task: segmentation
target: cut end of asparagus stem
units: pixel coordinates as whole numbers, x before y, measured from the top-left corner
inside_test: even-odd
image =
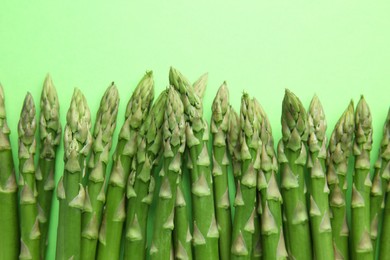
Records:
[[[206,89],[208,81],[208,73],[203,73],[205,74],[201,75],[199,79],[193,83],[193,88],[197,96],[202,100],[204,96]]]
[[[310,150],[313,152],[320,151],[318,150],[322,147],[318,147],[318,142],[323,142],[325,137],[326,137],[326,132],[327,124],[325,118],[325,114],[321,103],[317,96],[315,95],[312,100],[309,107],[308,116],[308,120],[310,136],[308,142]]]
[[[212,107],[212,119],[214,123],[219,123],[223,121],[229,111],[229,102],[228,104],[229,96],[229,92],[226,83],[224,82],[220,87],[213,102]],[[229,126],[226,121],[226,124],[222,125],[222,130],[226,132]],[[213,129],[216,130],[218,129]]]
[[[371,150],[372,142],[372,118],[370,110],[363,96],[361,96],[361,98],[358,103],[356,108],[355,123],[355,141],[358,145],[363,144],[365,145],[364,149],[367,150]]]
[[[64,139],[64,154],[66,161],[73,152],[80,153],[86,156],[88,155],[92,144],[92,136],[90,132],[91,124],[91,116],[89,108],[86,101],[85,97],[80,90],[76,88],[74,91],[71,102],[70,107],[67,113],[67,124],[65,128]],[[74,156],[78,156],[77,154]]]
[[[127,106],[126,113],[125,115],[126,119],[131,118],[130,124],[132,128],[139,128],[144,121],[147,115],[146,111],[148,111],[151,105],[154,98],[154,83],[152,71],[148,71],[140,81],[135,89],[133,94]]]
[[[301,148],[301,141],[307,141],[308,135],[308,131],[307,114],[301,102],[297,96],[287,89],[286,90],[282,105],[282,133],[284,142],[288,143],[288,147],[294,151],[296,151]]]
[[[99,109],[97,113],[96,122],[94,127],[94,131],[93,138],[94,136],[93,150],[96,152],[102,152],[101,150],[109,152],[112,144],[112,136],[116,126],[116,120],[118,111],[119,99],[119,94],[117,88],[113,82],[107,89],[102,97]]]
[[[25,158],[23,147],[25,150],[27,146],[32,145],[35,141],[35,137],[36,123],[35,114],[36,114],[34,101],[32,95],[29,93],[27,93],[24,102],[20,117],[18,126],[19,144],[20,148],[19,151],[19,158]]]
[[[57,93],[55,87],[51,78],[49,74],[48,74],[45,79],[41,96],[40,105],[41,110],[40,115],[40,131],[41,147],[40,154],[41,158],[47,158],[51,159],[55,158],[56,147],[59,145],[62,131],[61,126],[59,115],[59,103]]]

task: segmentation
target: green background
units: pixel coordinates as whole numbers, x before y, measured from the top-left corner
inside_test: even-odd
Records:
[[[109,83],[114,81],[118,87],[121,99],[118,117],[118,127],[123,123],[125,106],[135,86],[146,70],[154,70],[156,94],[167,86],[169,66],[174,66],[183,72],[191,81],[195,81],[202,73],[209,72],[209,82],[204,103],[205,116],[209,119],[211,103],[218,87],[225,79],[229,87],[231,104],[238,110],[242,92],[246,91],[258,99],[270,118],[276,141],[281,137],[281,104],[285,88],[292,89],[307,107],[315,92],[322,102],[328,121],[328,135],[351,98],[356,102],[363,93],[373,113],[374,136],[373,157],[376,157],[383,125],[390,103],[389,93],[390,87],[390,1],[223,1],[120,1],[116,2],[92,1],[0,1],[0,81],[3,85],[6,97],[6,105],[15,161],[17,157],[17,123],[25,94],[28,90],[38,102],[44,78],[49,71],[52,76],[60,98],[62,124],[65,125],[65,116],[74,87],[80,88],[87,98],[94,119],[101,97]],[[51,225],[49,259],[54,259],[58,203],[55,199]],[[57,168],[62,169],[63,148],[61,143]],[[117,129],[114,138],[116,147]],[[58,182],[60,171],[55,178]]]

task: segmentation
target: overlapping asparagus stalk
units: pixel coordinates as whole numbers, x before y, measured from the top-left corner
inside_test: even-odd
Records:
[[[36,183],[38,194],[38,207],[40,216],[39,221],[39,225],[41,236],[40,249],[41,259],[45,259],[47,246],[48,246],[48,235],[50,220],[51,209],[53,194],[55,186],[55,172],[57,149],[60,143],[62,130],[60,121],[58,96],[50,75],[47,75],[43,87],[40,103],[40,129],[39,133],[40,139],[40,154],[38,166],[36,172]]]
[[[373,249],[375,253],[378,243],[378,236],[380,233],[379,227],[382,222],[383,216],[383,209],[385,206],[385,197],[389,182],[390,176],[390,108],[383,128],[383,134],[381,142],[379,151],[378,158],[375,164],[375,169],[371,191],[370,215],[371,223],[371,237],[373,245]]]
[[[117,147],[113,156],[113,165],[108,186],[105,208],[99,234],[99,241],[97,259],[119,259],[121,241],[122,237],[123,224],[126,218],[126,211],[125,207],[126,201],[125,193],[130,171],[135,172],[135,167],[134,156],[136,156],[137,148],[137,134],[147,115],[154,97],[154,85],[152,72],[147,72],[138,84],[127,106],[124,123],[119,134]]]
[[[92,150],[88,164],[87,184],[85,192],[85,203],[82,222],[81,259],[86,260],[90,259],[92,260],[96,259],[96,251],[100,226],[102,217],[102,213],[105,200],[105,182],[106,170],[109,159],[109,155],[112,145],[112,136],[115,130],[118,110],[119,98],[118,91],[113,82],[105,92],[101,100],[99,109],[97,113],[96,120],[94,128]]]
[[[256,103],[255,104],[258,108],[262,121],[260,134],[261,144],[261,153],[260,158],[261,164],[261,168],[258,174],[257,186],[260,191],[261,197],[261,227],[262,251],[263,259],[287,259],[287,253],[283,234],[282,219],[282,197],[278,185],[277,179],[278,165],[274,147],[274,142],[272,134],[272,130],[267,116],[261,106]]]
[[[168,97],[164,113],[163,138],[164,145],[163,158],[163,169],[161,179],[161,185],[158,194],[156,210],[154,221],[153,236],[152,244],[150,250],[150,259],[169,259],[172,252],[172,231],[174,228],[174,215],[178,178],[181,173],[182,155],[185,149],[186,138],[185,133],[184,109],[178,93],[171,87],[168,92]]]
[[[199,79],[192,84],[195,93],[199,98],[202,101],[204,97],[207,85],[208,79],[208,73],[204,73],[206,74],[201,75]]]
[[[352,257],[355,259],[373,259],[373,249],[370,237],[370,192],[372,184],[370,177],[370,152],[372,148],[372,117],[368,106],[362,95],[356,109],[355,120],[355,136],[354,149],[353,149],[355,157],[355,170],[353,178],[352,197],[351,204],[352,210],[351,210],[352,244]]]
[[[211,259],[209,260],[219,259],[219,255],[218,242],[219,234],[215,218],[212,179],[210,158],[208,150],[209,135],[207,127],[207,123],[202,116],[202,105],[198,97],[189,83],[180,72],[173,68],[171,68],[169,75],[170,84],[174,86],[176,90],[180,93],[184,107],[184,111],[186,119],[186,135],[187,145],[190,155],[191,173],[193,212],[193,237],[194,255],[196,259]]]
[[[19,159],[19,164],[20,208],[20,213],[21,243],[19,259],[40,259],[40,253],[39,249],[40,239],[40,235],[38,216],[37,197],[35,174],[34,157],[36,146],[35,136],[36,126],[36,114],[34,100],[30,93],[27,93],[25,98],[18,125],[19,149],[18,155]]]
[[[352,100],[337,122],[331,135],[328,147],[327,164],[327,180],[330,191],[329,198],[329,205],[331,213],[331,222],[333,243],[334,255],[335,259],[349,259],[349,249],[348,244],[349,230],[347,220],[346,200],[347,182],[348,162],[352,151],[354,131],[354,108]]]
[[[236,196],[234,201],[235,209],[235,215],[233,225],[231,255],[232,259],[251,259],[253,252],[253,245],[252,241],[255,230],[256,200],[257,180],[258,171],[260,168],[260,156],[261,152],[260,129],[261,120],[254,104],[254,100],[249,98],[248,94],[244,93],[241,99],[240,124],[240,135],[239,139],[241,150],[240,156],[242,165],[242,174],[238,179]]]
[[[310,197],[310,216],[311,232],[313,243],[313,248],[315,259],[322,260],[329,260],[334,259],[332,236],[332,232],[330,220],[330,212],[328,194],[329,196],[329,190],[326,178],[326,160],[327,156],[326,143],[327,143],[326,132],[327,125],[324,112],[321,104],[317,96],[314,96],[310,104],[308,115],[309,130],[308,147],[309,152],[308,167],[310,171],[311,194]]]
[[[71,259],[76,260],[81,259],[81,229],[82,211],[84,208],[85,190],[82,184],[82,176],[85,171],[86,157],[89,153],[92,143],[92,136],[90,132],[91,124],[91,118],[86,99],[79,89],[75,89],[71,101],[70,107],[67,113],[67,121],[64,133],[64,160],[65,164],[64,173],[58,184],[57,192],[57,196],[60,202],[59,221],[57,235],[57,244],[56,259],[61,260],[67,260]]]
[[[307,114],[300,100],[290,91],[286,90],[282,106],[282,139],[278,145],[278,160],[280,164],[281,176],[281,185],[284,209],[287,238],[288,241],[289,257],[302,260],[312,258],[311,241],[307,211],[306,200],[305,168],[307,160],[307,153],[305,143],[307,141],[309,132]]]
[[[231,158],[232,170],[236,185],[241,174],[240,150],[239,142],[240,128],[240,120],[239,116],[235,110],[231,107],[230,106],[229,117],[229,125],[227,137],[227,140],[229,152]]]
[[[163,140],[162,133],[162,128],[164,120],[164,111],[166,107],[167,91],[163,91],[157,99],[150,111],[138,134],[136,163],[137,163],[135,176],[131,176],[133,183],[129,187],[126,223],[125,255],[125,259],[145,259],[146,240],[147,232],[147,217],[150,206],[152,202],[155,183],[153,176],[153,170],[158,162],[157,159],[161,154]]]
[[[384,212],[383,218],[383,222],[380,241],[379,250],[379,258],[377,259],[390,259],[390,249],[389,251],[390,243],[390,184],[388,184],[388,186],[386,190],[386,196]],[[389,146],[387,146],[387,158],[388,156]]]
[[[231,237],[232,224],[230,207],[228,181],[228,166],[229,164],[227,142],[227,133],[229,126],[229,111],[230,111],[228,102],[229,96],[228,90],[225,81],[219,89],[213,102],[212,108],[211,127],[211,131],[213,142],[213,180],[217,223],[220,235],[219,243],[220,259],[225,260],[230,259]]]
[[[0,259],[17,259],[19,255],[20,242],[19,235],[18,201],[17,186],[16,181],[14,164],[12,156],[12,150],[9,136],[10,134],[10,130],[7,124],[5,105],[5,98],[2,85],[0,83],[0,163],[0,234],[7,236],[0,239]]]

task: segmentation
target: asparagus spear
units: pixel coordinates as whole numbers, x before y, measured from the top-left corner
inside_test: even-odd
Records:
[[[369,108],[363,96],[362,96],[356,108],[355,121],[355,140],[354,144],[355,166],[353,181],[351,206],[352,208],[351,213],[352,217],[351,221],[352,227],[352,250],[354,259],[373,259],[373,249],[370,237],[370,192],[372,184],[370,177],[370,152],[372,148],[372,120]]]
[[[228,170],[229,160],[227,154],[228,153],[227,146],[227,132],[229,125],[229,119],[228,90],[225,81],[219,89],[212,105],[211,132],[213,139],[213,178],[214,192],[216,207],[216,215],[219,233],[220,233],[219,247],[220,251],[220,259],[224,260],[230,259],[231,235],[232,224],[230,207],[228,183]]]
[[[176,198],[174,218],[174,228],[173,232],[174,238],[174,242],[173,246],[175,259],[186,260],[192,260],[192,235],[190,229],[190,224],[188,208],[188,200],[186,199],[185,192],[183,177],[183,171],[178,180]],[[182,170],[185,171],[185,169]]]
[[[155,217],[154,221],[153,238],[150,253],[151,259],[169,259],[171,254],[172,246],[172,231],[174,228],[174,212],[176,197],[177,185],[177,181],[181,172],[182,157],[185,147],[185,126],[183,106],[178,93],[171,87],[168,92],[168,97],[164,114],[163,137],[164,148],[163,157],[163,173],[161,177],[161,184],[158,195]]]
[[[330,139],[328,147],[327,164],[327,180],[330,191],[329,200],[329,206],[332,213],[331,216],[331,223],[333,243],[334,255],[335,259],[349,259],[348,238],[349,234],[349,230],[347,221],[346,200],[347,183],[346,178],[348,167],[349,156],[351,155],[353,143],[354,123],[354,108],[352,100],[346,110],[345,110],[335,126]]]
[[[306,111],[298,98],[290,91],[286,89],[282,107],[282,139],[278,145],[278,159],[280,164],[281,174],[281,185],[286,221],[287,238],[290,251],[289,257],[302,260],[312,258],[311,240],[307,212],[306,199],[305,192],[306,194],[305,176],[304,176],[307,159],[307,153],[305,143],[307,140],[309,131]]]
[[[99,234],[99,241],[97,259],[119,259],[120,249],[122,234],[123,224],[126,218],[125,201],[125,191],[130,171],[134,171],[134,164],[133,159],[136,154],[137,144],[137,133],[146,117],[154,97],[154,85],[152,72],[147,72],[138,84],[127,106],[124,123],[119,134],[117,147],[113,157],[113,165],[108,186],[105,208]]]
[[[48,233],[49,229],[51,208],[53,193],[55,186],[55,170],[57,149],[60,143],[62,130],[59,115],[59,105],[57,93],[52,81],[50,75],[47,75],[43,87],[40,103],[41,112],[40,113],[40,156],[36,174],[36,183],[38,194],[38,208],[41,215],[39,225],[41,234],[40,251],[41,259],[45,259],[48,242]]]
[[[164,120],[164,110],[166,106],[167,95],[167,91],[163,91],[157,99],[141,128],[139,132],[138,139],[136,176],[135,177],[132,191],[128,200],[126,224],[125,259],[145,259],[145,254],[147,230],[147,218],[149,207],[152,203],[154,188],[154,179],[152,173],[153,169],[157,163],[157,157],[161,154],[162,140],[162,127]]]
[[[278,165],[274,147],[274,142],[272,134],[272,130],[270,125],[269,120],[262,107],[256,102],[262,119],[261,132],[260,130],[261,148],[261,170],[259,171],[257,185],[261,195],[261,233],[263,252],[263,259],[287,259],[287,253],[282,228],[282,197],[278,185],[277,179]]]
[[[385,205],[385,196],[390,177],[390,108],[383,128],[383,135],[379,152],[378,159],[375,165],[375,170],[373,180],[373,185],[371,189],[371,203],[370,208],[371,230],[371,239],[372,239],[374,254],[378,244],[379,226],[382,222],[383,216],[383,209]]]
[[[380,243],[379,248],[379,258],[377,259],[390,259],[390,249],[389,251],[390,243],[390,191],[390,184],[389,182],[386,191],[385,207],[384,209],[383,222],[381,236],[379,243]],[[384,152],[386,156],[386,158],[389,158],[389,146],[387,143],[387,148]],[[389,172],[389,168],[387,165],[387,171],[386,169],[387,175]]]
[[[232,242],[231,255],[232,259],[251,259],[252,253],[252,242],[255,231],[256,199],[257,173],[260,167],[260,159],[256,160],[260,155],[261,151],[260,140],[260,123],[262,119],[258,118],[258,114],[254,105],[254,101],[249,98],[248,94],[244,93],[241,99],[240,124],[240,136],[239,140],[241,149],[242,174],[239,178],[237,184],[237,190],[234,204],[235,206],[235,213],[232,236]]]
[[[233,174],[235,181],[236,186],[241,173],[240,152],[239,140],[240,120],[238,115],[236,111],[231,107],[230,106],[229,117],[229,125],[227,137],[227,141],[228,145],[229,153],[231,157]]]
[[[17,188],[14,165],[9,134],[10,136],[10,130],[7,125],[4,98],[3,86],[0,83],[0,163],[0,234],[4,234],[4,237],[0,241],[0,259],[17,259],[19,252],[19,248],[20,244],[19,237],[18,204],[18,199]]]
[[[198,99],[203,100],[205,92],[207,86],[208,78],[208,73],[203,73],[205,74],[201,75],[199,79],[193,83],[193,87],[195,94],[200,98]]]
[[[92,136],[90,132],[91,124],[90,110],[89,110],[86,99],[79,89],[75,88],[69,109],[67,113],[67,121],[64,133],[64,160],[65,164],[64,173],[58,184],[57,192],[57,196],[60,202],[59,218],[57,236],[57,246],[56,259],[61,260],[65,260],[72,259],[76,260],[80,259],[81,249],[81,227],[82,211],[84,207],[85,192],[82,183],[82,176],[85,171],[86,157],[89,153],[92,143]]]
[[[101,100],[99,109],[97,113],[94,129],[92,151],[89,160],[88,167],[89,174],[87,178],[88,182],[86,189],[85,206],[82,219],[81,259],[90,259],[92,260],[96,258],[96,251],[99,231],[102,215],[103,206],[105,201],[105,184],[104,186],[107,165],[112,144],[112,136],[115,130],[118,110],[119,98],[118,91],[113,82],[105,92]]]
[[[193,237],[194,255],[196,259],[211,259],[209,260],[219,259],[218,240],[219,234],[215,218],[213,192],[210,159],[208,150],[209,134],[207,128],[207,123],[202,116],[202,105],[198,97],[191,86],[188,81],[180,72],[171,67],[169,76],[170,84],[174,86],[176,90],[180,93],[183,104],[187,123],[186,130],[187,146],[189,150],[191,167],[190,171],[191,173],[193,212]]]
[[[36,115],[34,100],[30,93],[27,93],[25,98],[18,125],[19,147],[18,158],[19,156],[19,168],[20,174],[19,178],[20,194],[20,213],[21,217],[20,221],[21,233],[21,249],[19,257],[21,259],[40,259],[39,243],[40,235],[38,216],[38,212],[36,196],[37,194],[35,180],[35,174],[34,157],[36,146],[35,136],[36,126],[35,114]]]
[[[321,259],[326,260],[334,259],[331,224],[330,223],[330,213],[328,196],[329,190],[326,179],[326,168],[325,166],[327,154],[326,147],[327,140],[326,133],[327,124],[322,106],[316,94],[311,101],[308,113],[309,133],[309,137],[307,142],[309,150],[309,154],[308,167],[310,171],[311,194],[310,199],[310,216],[311,232],[313,243],[313,252],[316,259],[321,260]]]

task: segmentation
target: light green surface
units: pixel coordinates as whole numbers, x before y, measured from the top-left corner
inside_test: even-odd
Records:
[[[118,87],[121,99],[117,125],[122,126],[125,106],[136,84],[146,70],[153,69],[157,94],[167,86],[169,66],[174,65],[193,81],[204,72],[209,72],[209,82],[204,102],[207,119],[211,114],[211,104],[217,89],[223,81],[227,81],[233,106],[238,109],[242,90],[247,91],[258,99],[269,116],[276,141],[281,137],[280,115],[284,88],[288,87],[298,96],[307,108],[314,92],[318,95],[323,105],[328,121],[328,136],[351,98],[357,103],[360,94],[364,94],[373,114],[374,134],[374,146],[372,155],[376,157],[383,124],[390,102],[389,94],[390,90],[390,2],[386,1],[276,1],[144,1],[137,3],[122,0],[117,3],[98,1],[69,2],[65,1],[5,1],[0,2],[0,81],[4,87],[8,120],[11,131],[14,159],[17,154],[17,124],[25,93],[29,90],[38,103],[44,78],[47,72],[51,73],[60,98],[62,125],[65,125],[65,116],[74,87],[79,87],[86,96],[94,119],[100,99],[110,82],[114,80]],[[51,226],[49,259],[54,259],[58,203],[55,199]],[[63,148],[61,143],[57,169],[63,169]],[[62,172],[56,175],[57,181]]]

